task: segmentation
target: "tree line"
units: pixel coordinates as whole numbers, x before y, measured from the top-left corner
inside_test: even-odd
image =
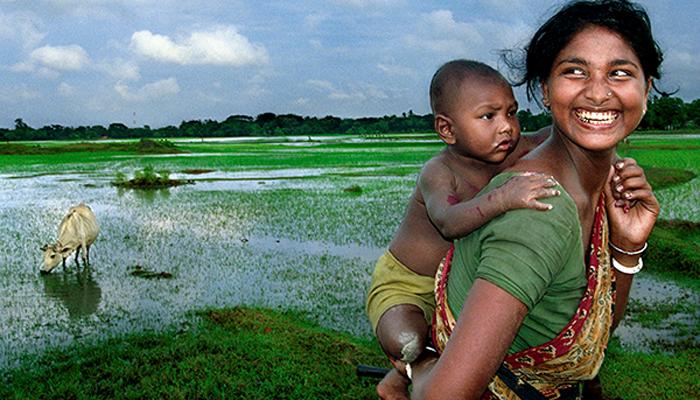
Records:
[[[276,114],[268,112],[260,114],[255,117],[244,115],[232,115],[221,122],[209,119],[184,121],[178,126],[167,126],[154,129],[147,125],[140,127],[129,127],[122,123],[111,123],[107,127],[100,125],[70,127],[54,124],[36,128],[31,127],[21,118],[16,118],[14,129],[0,128],[0,141],[35,140],[94,140],[104,138],[119,138],[224,137],[301,135],[343,134],[372,135],[391,133],[433,132],[433,114],[417,115],[410,110],[402,115],[359,118],[341,118],[333,116],[317,117],[301,116],[293,114]],[[693,129],[700,128],[700,98],[686,104],[681,98],[667,96],[654,96],[648,100],[648,110],[640,125],[639,130],[671,130],[688,128]],[[518,111],[517,115],[523,132],[535,131],[551,123],[551,117],[546,111],[534,115],[529,109]]]

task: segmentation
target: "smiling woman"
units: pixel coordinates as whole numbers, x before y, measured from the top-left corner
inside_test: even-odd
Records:
[[[499,184],[515,172],[535,171],[556,177],[563,195],[546,200],[554,209],[545,214],[530,210],[515,210],[498,217],[467,237],[457,240],[437,274],[436,307],[433,339],[441,357],[427,357],[413,368],[415,398],[481,398],[485,391],[487,398],[511,399],[522,398],[582,398],[583,382],[595,378],[603,361],[610,333],[624,313],[633,276],[643,265],[641,257],[660,208],[642,172],[630,158],[615,163],[617,143],[627,137],[640,122],[651,86],[662,58],[653,39],[648,18],[642,7],[624,0],[570,1],[538,30],[527,49],[525,82],[532,93],[541,87],[543,103],[551,109],[553,121],[552,135],[544,144],[517,162],[510,171],[497,176],[485,190]],[[620,183],[625,164],[633,171],[638,189],[625,193],[624,198],[638,203],[630,210],[614,199],[625,189]]]

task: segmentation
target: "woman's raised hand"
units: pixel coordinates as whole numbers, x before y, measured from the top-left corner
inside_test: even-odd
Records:
[[[618,247],[631,251],[637,250],[643,247],[652,229],[660,211],[659,204],[646,177],[642,168],[631,158],[626,158],[615,161],[611,168],[605,188],[607,213],[610,224],[610,239]]]

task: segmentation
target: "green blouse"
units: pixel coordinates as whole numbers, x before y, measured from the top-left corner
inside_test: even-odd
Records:
[[[494,219],[471,234],[455,242],[455,250],[447,286],[447,300],[453,315],[458,316],[471,286],[476,279],[480,278],[498,286],[522,302],[528,308],[528,313],[509,350],[509,354],[542,344],[556,337],[574,315],[587,283],[580,223],[576,206],[572,198],[558,185],[562,195],[540,200],[553,205],[553,209],[548,211],[525,209],[512,210]],[[497,175],[481,192],[487,192],[502,184],[516,173],[509,172]]]

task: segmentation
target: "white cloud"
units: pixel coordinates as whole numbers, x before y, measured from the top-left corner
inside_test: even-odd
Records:
[[[311,29],[315,29],[322,23],[328,19],[328,15],[326,14],[318,13],[315,13],[308,15],[304,18],[304,22],[307,27]]]
[[[112,77],[122,81],[126,80],[131,81],[136,81],[141,78],[139,66],[133,62],[121,60],[114,60],[110,62],[105,62],[100,65],[100,69],[101,69]]]
[[[140,101],[156,99],[169,95],[180,93],[180,88],[175,78],[171,77],[171,78],[161,80],[151,83],[145,85],[136,91],[132,91],[126,84],[119,82],[114,86],[115,91],[123,98],[130,101]]]
[[[64,96],[70,96],[74,94],[75,94],[76,90],[73,86],[65,82],[61,82],[57,87],[58,93]]]
[[[338,89],[335,85],[328,81],[324,80],[307,80],[307,84],[319,91],[326,92],[329,99],[336,100],[352,100],[363,101],[371,99],[387,99],[388,97],[384,92],[375,86],[365,84],[355,85],[348,90]]]
[[[513,15],[517,13],[522,11],[525,6],[524,0],[479,0],[488,10],[494,11],[494,14],[506,14]]]
[[[307,80],[307,83],[314,88],[318,89],[331,91],[335,91],[335,87],[334,86],[331,82],[324,80]]]
[[[399,0],[335,0],[335,3],[341,5],[362,8],[391,6],[399,4],[403,1]]]
[[[411,46],[445,54],[460,54],[464,55],[469,54],[471,50],[482,45],[484,39],[478,30],[471,24],[455,21],[452,11],[444,10],[438,10],[422,16],[416,33],[408,34],[405,38],[406,42]]]
[[[29,49],[34,47],[44,39],[45,35],[39,28],[40,20],[31,14],[27,13],[18,13],[8,14],[0,13],[0,40],[19,41],[24,49]]]
[[[252,43],[232,26],[219,26],[209,30],[192,32],[188,37],[178,41],[173,41],[170,37],[153,33],[147,30],[135,32],[131,39],[131,48],[140,55],[160,61],[185,65],[201,64],[206,65],[237,66],[264,64],[268,62],[269,58],[266,50],[263,46]]]
[[[412,69],[404,66],[398,65],[393,65],[380,63],[376,65],[378,69],[389,75],[400,76],[408,76],[415,75],[415,71]]]
[[[492,19],[476,19],[465,22],[457,20],[451,11],[445,10],[438,10],[421,16],[415,28],[415,32],[405,35],[404,40],[409,46],[439,54],[443,57],[470,58],[481,60],[496,66],[499,50],[519,48],[531,33],[532,28],[521,21],[502,22]]]
[[[66,46],[44,46],[34,50],[29,54],[32,61],[50,69],[68,71],[81,69],[90,63],[88,55],[84,49],[78,45],[70,45]]]
[[[23,84],[21,85],[6,87],[0,87],[0,102],[4,102],[14,104],[18,103],[22,101],[31,100],[41,98],[41,95],[38,91]]]

